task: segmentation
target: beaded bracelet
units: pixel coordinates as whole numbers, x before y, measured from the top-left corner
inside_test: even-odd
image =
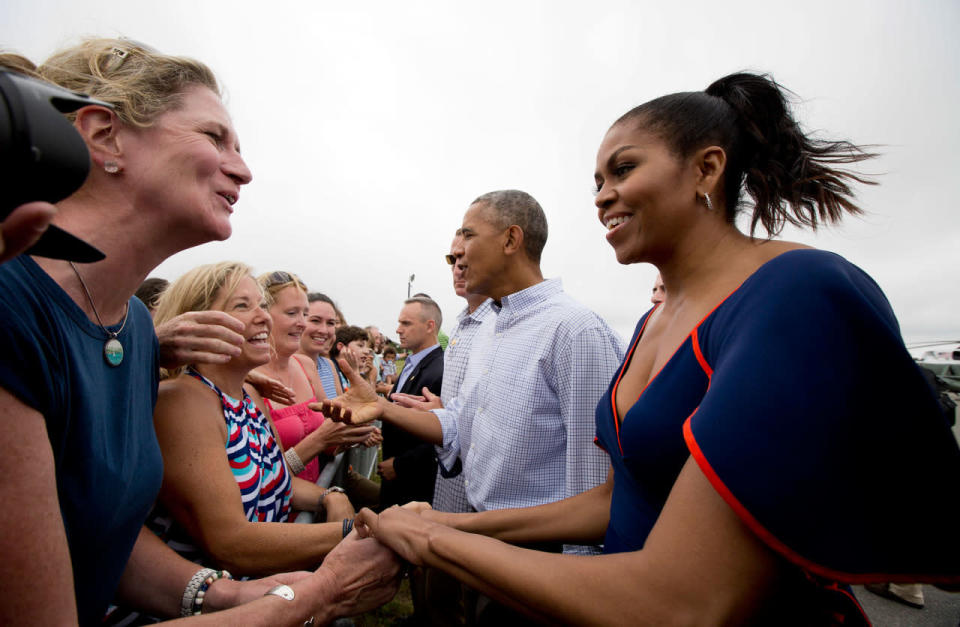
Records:
[[[187,585],[182,596],[181,603],[181,616],[186,617],[192,615],[194,602],[198,591],[203,582],[210,574],[215,573],[214,569],[206,568],[202,568],[195,573],[190,580]]]
[[[291,474],[298,475],[305,470],[305,466],[298,454],[293,448],[291,448],[285,451],[284,456]]]
[[[193,615],[200,615],[202,611],[202,607],[206,593],[212,583],[220,578],[229,579],[233,579],[232,575],[226,570],[213,571],[204,579],[197,592],[193,602]]]

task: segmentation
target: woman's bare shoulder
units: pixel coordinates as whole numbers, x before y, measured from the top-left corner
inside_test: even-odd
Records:
[[[315,365],[312,359],[309,357],[300,353],[296,353],[291,357],[296,360],[309,372],[311,368],[315,368]]]
[[[756,244],[754,248],[754,253],[756,256],[756,262],[760,265],[782,254],[793,250],[808,249],[814,249],[810,246],[799,242],[776,240],[756,240]]]
[[[158,392],[157,407],[158,412],[171,404],[195,406],[201,406],[205,405],[218,406],[219,402],[216,393],[200,381],[188,375],[181,374],[175,378],[161,382]]]

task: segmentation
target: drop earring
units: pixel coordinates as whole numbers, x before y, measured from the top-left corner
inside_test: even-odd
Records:
[[[708,193],[703,193],[705,204],[708,210],[712,212],[713,210],[714,212],[714,207],[712,202]]]

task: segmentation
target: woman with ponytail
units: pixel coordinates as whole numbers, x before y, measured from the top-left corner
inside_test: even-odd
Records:
[[[595,177],[597,214],[620,263],[652,263],[660,272],[669,297],[642,316],[624,363],[597,407],[597,441],[612,457],[607,484],[570,499],[535,508],[463,514],[362,511],[356,526],[398,551],[408,561],[446,570],[487,594],[542,620],[598,624],[862,624],[866,621],[847,584],[886,581],[960,582],[960,547],[955,530],[958,508],[951,495],[960,479],[960,451],[903,342],[889,303],[871,277],[839,256],[774,238],[786,223],[813,229],[859,212],[850,185],[868,182],[842,168],[873,156],[850,143],[810,138],[791,116],[784,89],[767,76],[735,73],[711,84],[706,91],[666,95],[631,110],[613,124],[599,147]],[[539,553],[509,544],[547,542],[602,543],[606,556],[592,557]],[[739,211],[750,213],[750,235],[736,229]]]

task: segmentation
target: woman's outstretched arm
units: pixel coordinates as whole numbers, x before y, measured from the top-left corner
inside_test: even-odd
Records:
[[[200,547],[221,565],[235,574],[255,575],[315,567],[342,538],[342,522],[307,525],[249,522],[244,515],[240,491],[232,472],[224,448],[227,436],[219,399],[207,389],[191,379],[181,377],[161,385],[155,412],[155,425],[164,461],[164,478],[160,498]]]
[[[363,509],[358,520],[359,529],[376,537],[411,562],[440,568],[492,597],[535,616],[574,624],[738,624],[754,613],[775,584],[780,563],[775,554],[750,532],[714,489],[694,461],[688,459],[644,548],[636,552],[598,556],[579,556],[544,553],[519,548],[482,536],[466,533],[433,523],[395,507],[378,515]]]
[[[460,530],[490,536],[499,540],[516,544],[547,542],[558,542],[568,544],[601,544],[608,524],[613,482],[613,472],[611,467],[605,482],[599,486],[575,496],[551,503],[531,507],[488,511],[472,513],[450,513],[433,510],[427,510],[421,513],[422,517]]]

